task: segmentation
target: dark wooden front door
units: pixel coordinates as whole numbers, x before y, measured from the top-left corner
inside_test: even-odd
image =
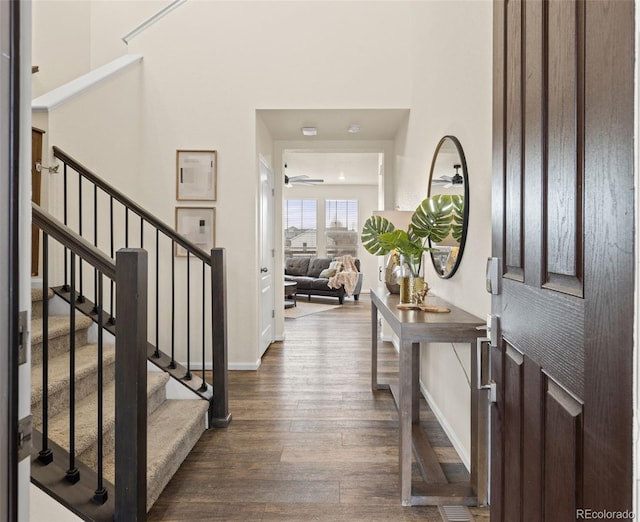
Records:
[[[493,255],[503,260],[502,294],[493,297],[492,310],[500,319],[501,333],[497,348],[492,348],[492,373],[497,385],[497,401],[492,407],[491,522],[544,521],[570,521],[588,518],[586,510],[619,512],[632,509],[632,401],[634,246],[633,126],[634,104],[634,3],[630,0],[503,0],[494,3],[494,128]]]

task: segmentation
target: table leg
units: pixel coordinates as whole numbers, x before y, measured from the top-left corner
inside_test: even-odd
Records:
[[[416,424],[420,422],[420,415],[419,411],[420,405],[419,401],[421,396],[420,387],[420,343],[413,343],[411,349],[413,374],[412,383],[412,423]]]
[[[401,502],[403,506],[411,506],[411,473],[412,451],[412,430],[413,398],[413,385],[414,379],[413,372],[413,343],[403,341],[400,346],[399,361],[399,402],[398,406],[399,414],[399,457]]]
[[[371,343],[372,341],[371,350],[372,355],[371,370],[371,387],[374,392],[378,389],[377,380],[377,367],[378,329],[378,311],[376,306],[372,301],[371,306]]]

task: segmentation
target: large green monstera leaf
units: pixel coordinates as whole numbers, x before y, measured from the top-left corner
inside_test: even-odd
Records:
[[[460,195],[452,195],[451,197],[453,208],[453,221],[451,229],[452,236],[456,242],[461,243],[463,233],[464,223],[464,208],[465,204],[464,200],[464,196]]]
[[[424,199],[413,214],[412,223],[413,232],[419,237],[423,238],[427,238],[436,243],[441,242],[446,238],[451,230],[454,219],[453,213],[454,207],[452,200],[452,196],[440,194]]]
[[[373,255],[385,255],[395,248],[394,246],[389,247],[388,244],[382,245],[380,241],[380,236],[394,231],[394,225],[388,220],[381,216],[370,216],[364,225],[361,236],[361,240],[366,250]]]

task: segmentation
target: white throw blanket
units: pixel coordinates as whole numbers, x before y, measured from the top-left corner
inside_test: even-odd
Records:
[[[342,270],[338,271],[335,275],[329,278],[328,285],[331,288],[337,289],[342,285],[344,285],[345,291],[348,296],[352,296],[358,281],[358,270],[355,264],[354,258],[350,255],[346,255],[335,259],[342,265]]]

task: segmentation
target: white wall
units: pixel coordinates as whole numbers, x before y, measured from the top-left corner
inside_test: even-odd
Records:
[[[91,27],[90,20],[91,2],[33,0],[32,35],[32,64],[40,69],[32,78],[33,98],[37,97],[65,83],[90,70],[90,41]]]
[[[428,262],[425,275],[434,293],[483,319],[490,310],[490,298],[485,289],[485,263],[491,252],[492,94],[492,2],[480,0],[412,3],[412,29],[413,71],[411,114],[407,125],[396,141],[396,204],[403,210],[412,210],[427,195],[430,164],[435,148],[443,135],[457,136],[464,149],[469,170],[470,208],[469,227],[464,255],[456,276],[447,280],[440,279]],[[423,347],[421,378],[436,408],[441,411],[450,430],[449,435],[468,456],[470,447],[469,392],[470,351],[468,345],[455,345],[463,364],[458,359],[451,345],[435,344]]]

